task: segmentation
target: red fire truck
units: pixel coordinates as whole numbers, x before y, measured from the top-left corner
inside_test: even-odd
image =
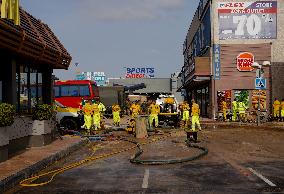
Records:
[[[99,91],[98,87],[94,81],[86,80],[69,80],[67,81],[57,81],[55,82],[54,91],[54,96],[56,101],[67,107],[78,108],[80,108],[80,104],[82,101],[82,99],[87,100],[98,100],[99,98]]]
[[[87,80],[69,80],[67,81],[56,81],[54,87],[54,98],[57,112],[56,119],[59,124],[65,128],[71,130],[79,130],[84,123],[81,111],[80,110],[82,107],[82,100],[99,100],[99,92],[98,87],[95,82]]]

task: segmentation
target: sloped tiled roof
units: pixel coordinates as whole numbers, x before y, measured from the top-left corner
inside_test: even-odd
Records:
[[[72,58],[68,52],[48,26],[28,13],[22,9],[20,9],[20,26],[15,26],[13,22],[7,19],[0,19],[0,48],[9,50],[13,51],[19,55],[30,58],[35,63],[42,63],[49,64],[53,66],[53,68],[62,68],[67,69],[70,64]]]

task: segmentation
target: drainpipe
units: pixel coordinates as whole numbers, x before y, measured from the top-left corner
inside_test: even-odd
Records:
[[[216,111],[215,110],[216,108],[215,103],[216,99],[215,94],[215,85],[214,72],[213,67],[214,69],[214,58],[213,53],[214,55],[213,46],[215,42],[215,38],[214,23],[214,12],[213,14],[214,9],[212,7],[213,5],[212,0],[210,0],[209,4],[210,8],[211,22],[211,53],[211,73],[210,71],[211,79],[211,93],[212,97],[211,102],[211,108],[212,106],[211,114],[213,115],[213,119],[215,119],[216,115]]]

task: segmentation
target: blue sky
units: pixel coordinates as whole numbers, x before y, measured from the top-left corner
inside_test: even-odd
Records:
[[[154,67],[156,72],[156,77],[169,77],[171,73],[180,70],[183,64],[182,45],[193,16],[198,4],[199,0],[21,0],[21,6],[27,11],[48,25],[59,38],[73,58],[69,70],[56,70],[55,73],[60,79],[74,79],[76,70],[85,71],[104,71],[108,77],[120,77],[124,76],[124,67]],[[78,67],[75,67],[74,63],[79,63]]]

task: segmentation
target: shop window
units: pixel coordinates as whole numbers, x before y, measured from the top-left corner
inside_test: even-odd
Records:
[[[31,113],[32,108],[37,104],[41,104],[42,102],[42,73],[38,72],[38,70],[28,67],[30,66],[19,65],[21,66],[17,66],[16,74],[17,94],[17,101],[16,105],[17,109],[17,112],[24,113]]]
[[[38,71],[37,74],[37,89],[38,93],[37,94],[37,98],[38,104],[42,104],[43,103],[42,88],[42,73]]]
[[[32,69],[30,69],[30,85],[31,101],[31,106],[32,108],[35,107],[36,104],[38,104],[37,93],[38,93],[37,86],[37,71]]]
[[[29,83],[28,76],[28,67],[22,66],[20,66],[20,75],[19,79],[20,85],[19,91],[20,97],[20,104],[19,102],[20,107],[19,111],[22,112],[28,112],[29,107],[29,94],[28,87]]]

